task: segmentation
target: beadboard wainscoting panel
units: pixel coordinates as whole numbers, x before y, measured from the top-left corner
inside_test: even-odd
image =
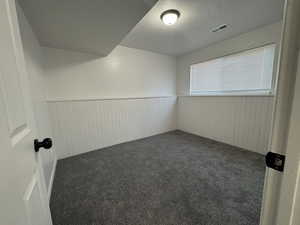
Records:
[[[64,158],[94,150],[128,141],[134,140],[169,131],[176,129],[176,97],[157,97],[153,98],[106,99],[82,100],[48,101],[53,128],[54,136],[54,140],[57,150],[58,158]]]
[[[269,134],[270,134],[272,112],[273,106],[273,96],[194,96],[188,97],[178,97],[178,107],[177,120],[178,129],[212,139],[263,154],[267,152]]]

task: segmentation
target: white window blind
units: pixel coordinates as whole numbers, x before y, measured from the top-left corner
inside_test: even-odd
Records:
[[[191,94],[208,94],[219,93],[224,94],[234,92],[238,93],[243,92],[259,92],[270,93],[272,90],[272,83],[273,65],[275,49],[275,44],[270,45],[249,50],[239,53],[191,65],[190,70],[190,90]]]

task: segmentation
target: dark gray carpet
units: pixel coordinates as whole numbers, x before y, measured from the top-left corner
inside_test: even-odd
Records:
[[[263,156],[255,153],[179,131],[171,132],[95,151],[58,161],[51,200],[51,209],[54,225],[259,225],[259,219],[265,169]]]

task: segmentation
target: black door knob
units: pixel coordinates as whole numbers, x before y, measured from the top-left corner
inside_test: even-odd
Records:
[[[38,139],[35,139],[34,142],[34,146],[35,152],[39,152],[40,147],[41,148],[50,149],[52,146],[52,139],[50,138],[45,138],[44,140],[40,142]]]

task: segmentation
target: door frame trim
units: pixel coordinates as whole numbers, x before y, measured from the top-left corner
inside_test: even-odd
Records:
[[[55,176],[57,164],[57,157],[55,153],[54,155],[54,159],[52,169],[50,180],[48,186],[48,191],[47,189],[48,193],[47,192],[48,196],[49,201],[51,200],[51,196],[52,192],[53,184]]]
[[[278,57],[276,90],[275,101],[273,108],[271,130],[269,140],[269,151],[285,155],[286,151],[290,116],[295,82],[296,72],[298,44],[297,34],[300,24],[295,16],[299,12],[300,8],[298,0],[285,0],[284,13]],[[282,173],[268,168],[266,170],[260,221],[260,225],[272,225],[277,224],[277,217],[279,202],[281,182],[282,182]]]

